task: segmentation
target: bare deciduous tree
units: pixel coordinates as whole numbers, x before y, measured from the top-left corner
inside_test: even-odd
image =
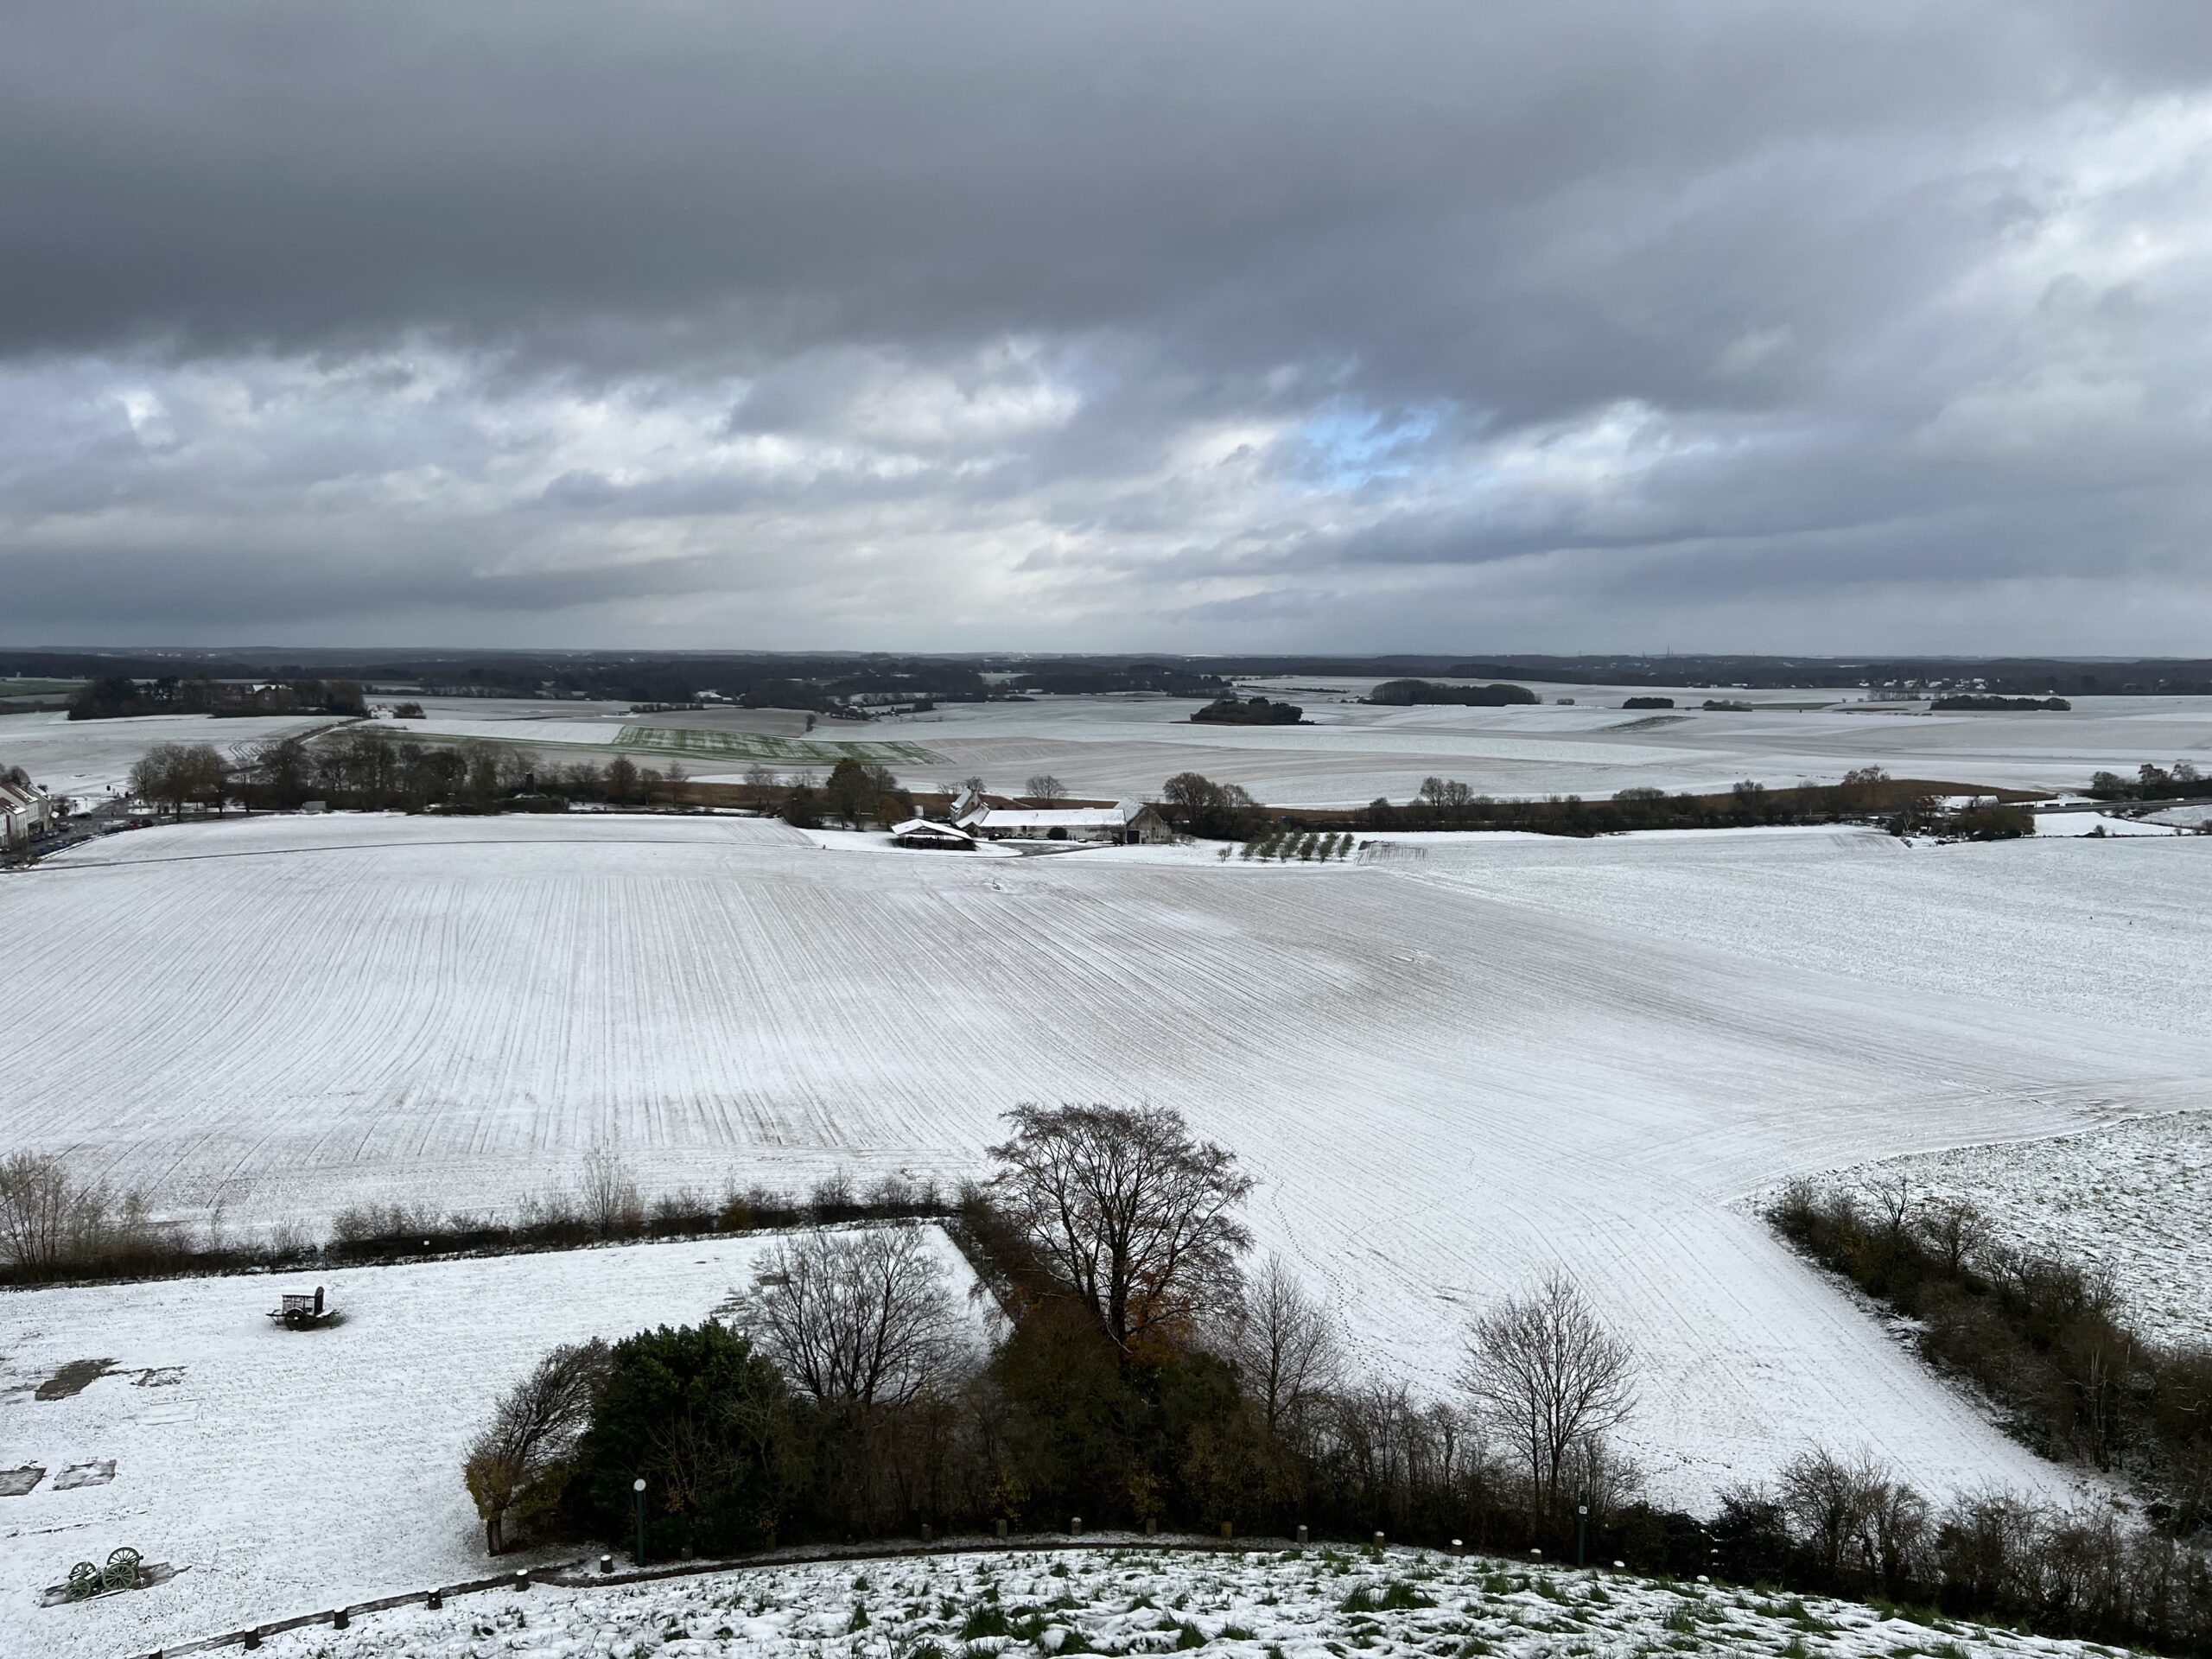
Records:
[[[1529,1295],[1510,1299],[1477,1321],[1469,1336],[1461,1382],[1495,1426],[1523,1456],[1533,1491],[1555,1509],[1573,1464],[1625,1420],[1633,1407],[1632,1356],[1626,1344],[1606,1330],[1572,1279],[1554,1271]]]
[[[1039,773],[1027,779],[1026,798],[1040,808],[1050,809],[1058,805],[1067,798],[1067,790],[1056,776],[1047,773]]]
[[[920,1229],[909,1225],[887,1225],[846,1232],[816,1232],[766,1251],[757,1262],[758,1285],[745,1304],[752,1334],[793,1384],[823,1404],[836,1407],[906,1404],[943,1374],[956,1347],[957,1324],[946,1271]]]
[[[1231,1341],[1231,1353],[1241,1369],[1244,1386],[1270,1433],[1285,1431],[1297,1424],[1317,1397],[1333,1389],[1341,1377],[1342,1355],[1334,1325],[1325,1309],[1307,1294],[1294,1274],[1280,1257],[1272,1255],[1248,1281]]]
[[[1071,1104],[1055,1108],[1024,1104],[1007,1115],[1016,1131],[1009,1141],[988,1150],[999,1168],[991,1184],[1001,1207],[1053,1274],[1088,1306],[1105,1334],[1127,1353],[1150,1335],[1185,1338],[1195,1318],[1228,1309],[1236,1289],[1238,1255],[1249,1246],[1249,1235],[1232,1213],[1252,1188],[1225,1147],[1194,1139],[1179,1114],[1165,1109]]]
[[[1916,1203],[1909,1176],[1902,1171],[1891,1172],[1869,1184],[1867,1190],[1892,1244],[1903,1240]]]
[[[1976,1206],[1964,1200],[1948,1200],[1931,1205],[1921,1218],[1920,1231],[1930,1248],[1938,1254],[1948,1270],[1956,1274],[1973,1259],[1990,1236],[1987,1219]]]
[[[147,1248],[158,1235],[140,1195],[134,1191],[118,1197],[105,1183],[85,1184],[73,1179],[62,1160],[52,1155],[23,1152],[0,1160],[0,1259],[22,1277],[43,1277],[92,1263],[105,1255]]]
[[[72,1183],[61,1161],[49,1155],[16,1153],[0,1161],[0,1247],[10,1265],[21,1272],[41,1274],[54,1270],[70,1253],[85,1218],[86,1196]]]
[[[607,1370],[609,1351],[605,1342],[596,1339],[587,1344],[557,1346],[499,1402],[491,1423],[472,1445],[463,1469],[467,1485],[485,1526],[487,1551],[496,1555],[510,1547],[509,1522],[524,1533],[558,1493],[538,1491],[547,1473],[567,1458],[589,1421],[594,1391]]]
[[[757,811],[764,814],[770,811],[777,789],[778,780],[774,769],[762,762],[756,761],[747,767],[742,774],[747,789],[748,804]]]
[[[602,1239],[634,1232],[642,1221],[644,1211],[639,1185],[628,1164],[617,1153],[595,1146],[585,1154],[580,1185],[580,1198],[584,1217]]]

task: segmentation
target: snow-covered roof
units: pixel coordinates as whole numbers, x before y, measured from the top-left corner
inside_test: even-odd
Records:
[[[1052,829],[1116,829],[1126,827],[1147,810],[1144,803],[1127,798],[1109,807],[1043,809],[982,807],[973,810],[959,820],[963,826],[987,826],[1001,829],[1049,830]]]
[[[972,842],[974,837],[965,830],[955,825],[918,817],[900,823],[893,826],[891,832],[894,837],[921,836],[941,839]]]

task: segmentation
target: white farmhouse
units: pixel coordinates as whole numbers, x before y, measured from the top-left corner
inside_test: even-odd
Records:
[[[1035,809],[991,806],[975,803],[964,796],[954,823],[970,834],[986,839],[1059,840],[1116,844],[1148,844],[1172,841],[1173,831],[1153,806],[1134,799],[1123,799],[1109,807]]]

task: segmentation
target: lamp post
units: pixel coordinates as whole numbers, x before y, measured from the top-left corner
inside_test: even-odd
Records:
[[[635,1496],[637,1538],[634,1561],[641,1568],[645,1563],[645,1495],[647,1483],[640,1477],[633,1480],[632,1490]]]
[[[1578,1571],[1584,1567],[1586,1539],[1586,1524],[1589,1510],[1586,1497],[1585,1501],[1580,1502],[1577,1507],[1578,1522],[1577,1561]]]

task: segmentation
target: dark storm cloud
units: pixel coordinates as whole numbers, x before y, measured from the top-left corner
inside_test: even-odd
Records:
[[[1531,633],[1485,644],[1603,643],[1647,586],[1797,626],[1808,594],[2097,575],[2189,594],[2204,587],[2206,302],[2211,33],[2190,3],[1558,4],[628,7],[528,5],[14,7],[0,62],[0,571],[11,592],[0,636],[160,626],[219,631],[226,616],[325,629],[454,608],[462,638],[698,630],[801,628],[882,592],[881,555],[966,563],[860,643],[1140,645],[1161,625],[1311,646],[1443,644],[1502,613]],[[2143,591],[2120,588],[2109,620],[2070,601],[2035,639],[1954,642],[2137,649]],[[704,595],[672,624],[651,601]]]

